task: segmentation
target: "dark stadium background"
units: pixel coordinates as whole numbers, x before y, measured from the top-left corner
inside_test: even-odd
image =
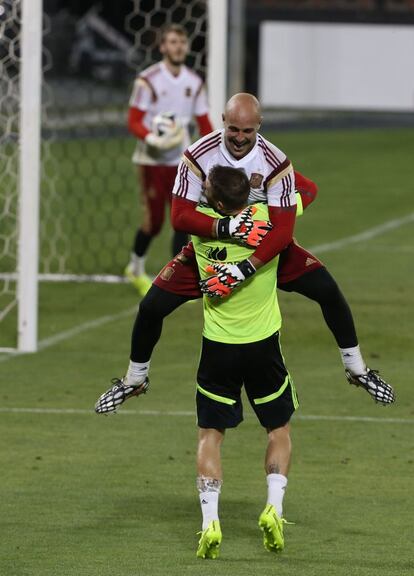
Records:
[[[259,24],[265,20],[283,20],[309,22],[338,22],[384,24],[396,25],[414,23],[414,0],[241,0],[230,0],[229,5],[236,10],[245,7],[245,42],[247,46],[244,70],[244,90],[257,93],[258,49]],[[97,6],[102,17],[114,27],[128,37],[128,33],[125,29],[125,18],[132,12],[133,4],[131,0],[116,2],[109,0],[44,0],[44,8],[52,20],[57,20],[61,24],[52,26],[52,36],[47,39],[47,44],[52,48],[55,55],[54,68],[55,75],[64,72],[67,67],[68,47],[74,40],[74,26],[77,20],[93,6]],[[155,8],[155,0],[140,0],[139,9],[144,13]],[[184,0],[174,12],[173,20],[178,22],[182,20],[184,7],[188,3]],[[162,17],[154,16],[154,24],[161,27],[164,23]],[[198,44],[193,45],[194,49],[203,49],[205,43],[201,38]],[[160,7],[168,7],[172,4],[171,0],[162,0]],[[149,33],[143,41],[153,42],[154,38]],[[204,1],[200,0],[200,9],[203,10]]]

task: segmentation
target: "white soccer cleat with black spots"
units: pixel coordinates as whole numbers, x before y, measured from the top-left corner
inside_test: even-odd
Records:
[[[112,379],[112,387],[100,396],[95,405],[95,412],[99,414],[106,414],[115,413],[118,407],[131,397],[140,395],[146,393],[149,387],[149,380],[147,376],[144,381],[135,385],[130,385],[124,384],[123,379],[115,378]]]
[[[346,376],[350,384],[360,387],[362,387],[370,394],[374,401],[383,405],[392,404],[395,400],[395,394],[393,388],[382,379],[376,370],[371,370],[367,368],[367,372],[365,374],[357,375],[353,375],[349,370],[345,370]]]

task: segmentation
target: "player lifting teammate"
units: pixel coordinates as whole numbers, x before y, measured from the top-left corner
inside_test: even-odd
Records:
[[[219,500],[222,482],[221,447],[227,429],[236,427],[243,419],[243,409],[240,393],[243,385],[250,403],[260,423],[267,432],[265,467],[268,488],[266,505],[259,519],[259,525],[263,532],[265,549],[271,552],[280,552],[284,547],[282,504],[287,482],[291,452],[289,421],[298,404],[294,385],[285,366],[279,343],[281,317],[277,299],[275,278],[278,260],[275,256],[223,302],[220,298],[204,297],[204,323],[202,349],[197,377],[197,416],[199,437],[197,455],[197,485],[203,520],[197,555],[201,558],[217,558],[222,537],[219,516]],[[199,205],[198,212],[217,218],[224,216],[235,217],[246,206],[250,191],[250,184],[245,172],[236,168],[216,165],[210,170],[207,177],[205,193],[209,206]],[[247,265],[255,249],[228,240],[209,239],[192,236],[193,243],[202,284],[209,295],[212,282],[209,274],[217,263],[228,266]],[[253,204],[255,220],[268,220],[268,207],[263,203]]]
[[[319,303],[326,322],[337,342],[348,380],[352,384],[363,387],[377,403],[390,404],[395,400],[393,389],[375,371],[368,368],[361,354],[350,308],[334,279],[322,263],[312,254],[297,244],[292,238],[295,215],[312,202],[316,194],[316,187],[311,181],[294,171],[285,154],[259,134],[262,117],[259,102],[250,94],[241,93],[234,96],[228,101],[223,115],[224,129],[216,131],[198,140],[185,151],[179,166],[173,192],[172,221],[175,229],[204,237],[231,238],[242,243],[249,242],[258,246],[248,262],[240,266],[216,265],[214,280],[205,288],[213,293],[227,292],[233,290],[279,253],[280,257],[277,276],[278,288],[286,291],[297,292]],[[198,273],[193,249],[190,244],[162,270],[141,303],[133,329],[130,360],[127,374],[100,398],[96,407],[98,413],[111,412],[130,395],[137,395],[148,387],[148,371],[152,352],[161,335],[163,319],[184,302],[201,296]],[[269,216],[274,228],[269,232],[256,230],[245,209],[236,219],[216,218],[196,212],[199,201],[203,199],[203,184],[210,169],[215,164],[244,169],[249,179],[251,191],[248,202],[265,201],[269,207]],[[296,186],[298,202],[297,208],[294,190]]]

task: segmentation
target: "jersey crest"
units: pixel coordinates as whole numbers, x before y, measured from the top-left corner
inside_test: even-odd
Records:
[[[253,189],[257,189],[261,187],[264,176],[262,174],[256,173],[252,173],[250,179],[250,187]]]

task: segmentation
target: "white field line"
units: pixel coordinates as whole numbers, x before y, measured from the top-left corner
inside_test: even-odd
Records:
[[[104,325],[113,321],[127,317],[137,312],[137,306],[133,307],[118,313],[101,317],[91,321],[86,322],[66,331],[54,335],[39,342],[39,351],[50,347],[64,340],[70,339],[75,336],[81,333]]]
[[[90,274],[92,275],[83,274],[48,273],[38,273],[38,280],[41,282],[66,282],[85,283],[90,282],[94,283],[115,284],[120,284],[129,282],[130,281],[123,276],[106,274]],[[17,272],[11,273],[0,273],[0,280],[6,280],[17,281],[18,277]]]
[[[68,330],[56,334],[39,342],[38,350],[40,351],[51,347],[58,343],[72,338],[89,330],[102,326],[106,324],[129,316],[136,312],[137,306],[133,307],[118,313],[101,317],[78,325]],[[24,354],[23,352],[16,352],[6,356],[0,356],[0,363],[7,361]]]
[[[414,424],[414,418],[373,417],[363,416],[307,415],[302,415],[298,414],[293,416],[293,420],[314,421],[328,421],[351,422],[387,423],[391,424],[395,423],[400,424]],[[19,414],[37,414],[41,415],[48,414],[73,415],[93,415],[96,417],[93,410],[84,409],[44,408],[14,408],[0,407],[0,413]],[[167,416],[178,417],[196,417],[195,411],[172,411],[150,410],[139,410],[121,409],[116,415],[133,416],[140,416],[163,417]],[[246,418],[254,418],[254,414],[247,414]],[[98,418],[102,418],[101,414]]]
[[[332,251],[340,249],[349,245],[369,240],[377,236],[379,236],[389,231],[397,229],[406,224],[413,223],[414,221],[414,212],[398,219],[391,220],[380,225],[367,230],[361,233],[351,236],[332,242],[311,247],[308,251],[318,254]]]

